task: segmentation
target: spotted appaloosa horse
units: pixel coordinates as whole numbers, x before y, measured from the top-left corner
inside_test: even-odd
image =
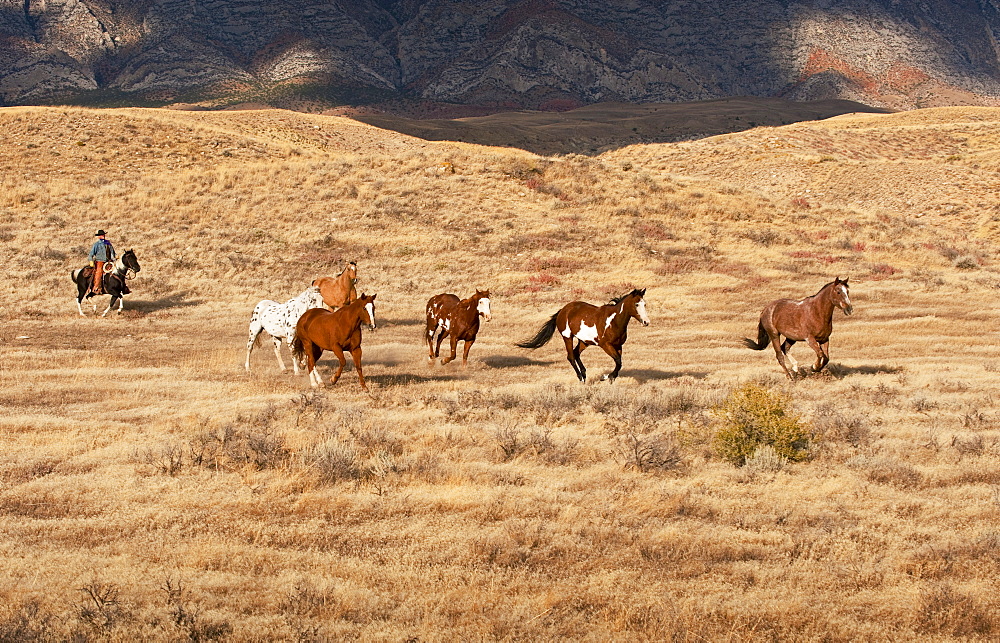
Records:
[[[333,311],[355,301],[358,297],[356,289],[357,275],[357,263],[352,260],[336,278],[328,277],[319,277],[313,281],[312,285],[319,287],[325,304]]]
[[[760,316],[757,341],[747,338],[742,339],[745,345],[754,350],[764,350],[770,342],[775,351],[776,357],[789,379],[793,378],[792,372],[799,373],[798,365],[787,351],[798,341],[806,341],[816,354],[817,360],[813,370],[818,373],[829,361],[829,339],[832,332],[832,320],[834,309],[839,307],[847,315],[852,315],[853,309],[849,295],[848,279],[841,280],[838,276],[834,281],[824,285],[816,295],[799,300],[779,299],[771,302],[763,310]],[[786,364],[785,357],[792,362],[791,372]]]
[[[331,385],[338,381],[346,364],[344,352],[350,352],[358,375],[361,387],[367,391],[367,386],[363,375],[361,360],[362,323],[366,323],[371,330],[375,330],[374,302],[376,295],[367,295],[363,293],[356,301],[336,311],[317,308],[306,311],[298,321],[293,347],[294,359],[306,358],[311,386],[316,387],[322,385],[322,381],[315,367],[324,350],[333,350],[339,361],[339,366],[331,380]]]
[[[108,306],[102,314],[104,316],[118,303],[118,312],[122,313],[124,302],[124,295],[131,293],[125,281],[132,279],[140,270],[140,266],[133,249],[128,249],[115,262],[113,271],[103,276],[103,293],[111,296]],[[93,268],[84,268],[71,271],[71,279],[77,284],[78,290],[77,302],[79,314],[85,316],[81,305],[84,298],[93,298],[95,294],[92,289],[93,283]],[[96,314],[97,306],[95,302],[93,310]]]
[[[453,294],[440,294],[433,297],[426,303],[426,338],[429,349],[429,359],[432,364],[439,355],[441,345],[445,337],[450,337],[450,356],[441,359],[441,364],[446,364],[456,358],[458,341],[465,341],[462,366],[467,366],[468,355],[477,335],[480,326],[479,317],[489,322],[491,318],[489,291],[478,291],[472,296],[463,300]],[[436,345],[434,339],[439,330]]]
[[[312,308],[322,308],[323,300],[318,287],[311,286],[297,296],[282,304],[271,300],[262,300],[255,306],[250,320],[245,369],[250,373],[250,357],[253,347],[258,343],[261,332],[266,331],[273,341],[275,354],[282,373],[287,371],[280,352],[281,342],[283,338],[291,349],[295,336],[296,323],[305,311]],[[299,370],[298,362],[293,356],[293,369],[297,376]]]
[[[586,382],[586,369],[581,360],[581,352],[589,345],[598,345],[614,359],[615,367],[612,372],[603,376],[602,380],[614,381],[621,368],[622,347],[627,338],[627,325],[633,317],[645,326],[649,325],[644,302],[645,289],[636,289],[626,295],[614,299],[607,305],[595,306],[585,302],[577,301],[568,304],[550,318],[533,337],[515,344],[523,348],[536,349],[546,344],[557,329],[564,340],[568,359],[581,382]]]

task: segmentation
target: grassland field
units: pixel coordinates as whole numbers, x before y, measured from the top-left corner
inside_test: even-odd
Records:
[[[0,640],[824,640],[993,640],[1000,631],[1000,455],[997,320],[1000,109],[944,108],[893,114],[857,114],[669,144],[627,146],[596,156],[541,156],[515,149],[421,140],[342,118],[272,110],[236,112],[7,108],[0,111],[0,236],[6,255],[0,309]],[[375,332],[365,332],[363,361],[372,394],[364,394],[351,370],[334,386],[312,392],[305,377],[279,373],[269,342],[254,351],[250,375],[242,369],[249,312],[260,299],[285,300],[357,260],[360,291],[377,292]],[[837,275],[849,276],[855,314],[835,314],[829,369],[787,381],[771,353],[743,348],[768,300],[811,295]],[[644,288],[651,326],[632,324],[618,382],[596,382],[612,361],[595,347],[582,354],[594,381],[578,384],[558,341],[534,352],[513,347],[569,300],[604,302],[635,287]],[[747,383],[783,396],[811,435],[808,460],[729,464],[713,448],[721,403]],[[441,291],[468,296],[477,288],[491,289],[493,321],[483,324],[468,367],[429,365],[422,338],[425,301]],[[120,250],[134,248],[142,266],[121,315],[79,317],[69,271],[82,266],[98,226]],[[801,364],[812,363],[812,351],[799,344],[792,351]],[[327,378],[334,360],[327,352],[318,366]]]

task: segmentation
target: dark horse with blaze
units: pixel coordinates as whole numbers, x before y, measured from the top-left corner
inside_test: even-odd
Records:
[[[535,349],[545,345],[556,331],[563,337],[567,353],[567,358],[581,382],[586,382],[586,369],[581,360],[581,352],[589,345],[599,345],[615,362],[615,369],[601,378],[614,382],[621,368],[622,347],[627,338],[627,325],[633,317],[645,326],[649,325],[644,302],[645,289],[636,289],[626,295],[613,299],[611,303],[599,307],[580,301],[569,303],[549,319],[533,337],[515,344],[523,348]]]
[[[109,294],[111,298],[108,306],[101,316],[106,316],[116,303],[120,304],[117,312],[121,313],[124,304],[123,297],[131,292],[127,285],[126,281],[131,279],[141,270],[133,249],[129,249],[116,261],[110,272],[106,272],[103,276],[103,294]],[[78,290],[77,302],[79,314],[85,316],[81,304],[84,298],[91,298],[95,296],[93,289],[93,268],[89,267],[72,271],[71,278],[77,284]],[[98,307],[94,303],[94,313]]]
[[[429,359],[432,363],[439,356],[441,345],[445,337],[450,337],[450,356],[441,359],[441,364],[446,364],[456,358],[458,341],[464,341],[463,366],[467,364],[468,355],[477,335],[480,326],[479,317],[487,321],[491,319],[489,291],[477,291],[474,295],[461,301],[458,296],[449,293],[436,295],[427,302],[426,311],[426,338],[429,349]],[[438,335],[435,346],[435,333]]]
[[[769,344],[773,346],[776,357],[789,379],[793,378],[792,372],[799,373],[798,365],[788,352],[797,341],[806,341],[816,354],[817,360],[813,370],[818,373],[829,361],[829,341],[832,330],[832,320],[834,309],[839,307],[847,315],[852,315],[853,309],[849,295],[848,279],[841,280],[838,276],[834,281],[823,286],[817,294],[800,300],[780,299],[771,302],[762,311],[758,326],[758,337],[756,341],[747,338],[742,339],[745,345],[754,350],[764,350]],[[791,361],[792,367],[789,371],[785,358]],[[781,336],[786,337],[782,343]]]
[[[316,363],[325,350],[332,350],[338,358],[339,366],[331,380],[331,385],[338,381],[346,364],[345,351],[350,353],[359,377],[360,386],[367,391],[367,387],[363,374],[361,362],[362,323],[366,323],[371,330],[375,330],[374,302],[376,295],[367,295],[363,293],[357,300],[335,311],[329,311],[323,308],[312,308],[304,312],[297,322],[292,348],[294,360],[301,360],[305,355],[311,386],[316,387],[322,385],[322,379],[316,371]]]

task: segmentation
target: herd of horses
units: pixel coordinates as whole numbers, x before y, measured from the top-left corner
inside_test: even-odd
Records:
[[[304,364],[313,387],[322,386],[322,380],[316,371],[316,363],[326,349],[333,351],[340,363],[330,382],[338,382],[346,363],[346,354],[350,354],[362,388],[367,390],[361,362],[362,325],[376,329],[374,303],[376,295],[356,294],[357,264],[351,261],[338,276],[317,278],[303,293],[283,303],[264,299],[255,306],[250,322],[245,369],[250,373],[250,355],[263,331],[272,337],[276,358],[283,373],[287,370],[280,352],[282,339],[291,347],[294,373],[298,373],[300,363]],[[612,382],[619,376],[622,365],[622,349],[626,341],[629,322],[633,319],[645,326],[649,324],[644,297],[646,289],[636,289],[600,307],[578,300],[567,304],[549,318],[533,336],[515,344],[520,348],[537,349],[547,344],[556,332],[563,338],[568,361],[581,382],[586,382],[587,372],[580,355],[587,346],[598,346],[614,360],[614,369],[600,379]],[[800,369],[788,351],[796,342],[806,341],[817,355],[814,371],[820,371],[829,361],[829,344],[834,310],[839,307],[847,316],[852,313],[848,280],[837,277],[813,296],[799,300],[779,299],[768,304],[760,315],[757,340],[744,338],[745,346],[755,350],[764,350],[769,344],[774,348],[777,360],[790,380]],[[480,319],[491,320],[490,291],[477,291],[465,300],[451,293],[435,294],[426,304],[425,338],[431,363],[439,358],[443,365],[456,359],[458,342],[464,341],[463,366],[467,364],[469,353],[480,329]],[[450,337],[450,354],[440,358],[441,345]]]
[[[319,277],[302,293],[283,303],[264,299],[254,307],[249,326],[245,370],[250,372],[250,356],[264,331],[271,337],[281,372],[287,371],[280,349],[283,340],[291,348],[293,372],[297,375],[302,363],[314,388],[323,385],[315,365],[325,350],[333,351],[340,363],[330,382],[336,384],[346,365],[346,354],[350,354],[362,388],[367,390],[361,363],[362,325],[375,330],[374,294],[357,293],[357,263],[351,261],[337,277]],[[525,349],[541,349],[557,331],[564,341],[567,358],[579,380],[586,383],[587,371],[580,355],[587,346],[598,346],[614,360],[614,369],[601,379],[613,382],[619,375],[629,322],[634,319],[646,327],[649,323],[644,298],[646,289],[636,289],[600,307],[578,300],[565,305],[545,322],[534,336],[515,344]],[[834,310],[840,308],[847,316],[852,314],[848,280],[837,277],[812,296],[797,300],[779,299],[767,304],[759,318],[757,339],[743,338],[746,347],[760,351],[772,345],[778,362],[790,380],[800,367],[788,352],[795,343],[805,341],[817,355],[813,371],[818,373],[829,361],[829,346]],[[480,319],[491,320],[490,291],[477,291],[465,300],[451,293],[436,294],[427,301],[425,334],[430,360],[447,364],[457,358],[458,342],[464,341],[463,367],[480,328]],[[81,303],[99,294],[111,295],[103,317],[117,304],[121,313],[125,295],[131,292],[127,284],[141,269],[133,249],[128,250],[108,268],[102,279],[103,293],[93,292],[93,267],[71,271],[71,276],[78,289],[77,303],[79,314],[85,317]],[[445,339],[450,337],[450,353],[441,359],[440,350]]]

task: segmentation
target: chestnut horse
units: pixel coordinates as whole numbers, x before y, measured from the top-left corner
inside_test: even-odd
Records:
[[[645,289],[636,289],[626,295],[614,299],[608,305],[596,306],[580,301],[569,303],[550,318],[533,337],[515,344],[523,348],[536,349],[546,344],[557,329],[564,339],[568,359],[581,382],[586,382],[586,370],[580,356],[585,347],[591,345],[598,345],[614,359],[615,367],[612,372],[603,376],[602,380],[614,381],[621,368],[622,347],[627,338],[627,325],[633,317],[645,326],[649,325],[644,302]]]
[[[325,350],[333,350],[339,361],[339,367],[331,379],[331,385],[338,381],[346,364],[345,351],[351,354],[362,388],[368,391],[362,370],[361,360],[362,322],[367,323],[370,329],[375,330],[374,304],[375,294],[368,296],[363,293],[356,301],[336,311],[330,311],[320,308],[313,308],[304,312],[297,322],[293,347],[293,359],[301,359],[305,355],[311,386],[318,387],[323,383],[315,369],[316,363]]]
[[[332,311],[358,300],[358,296],[355,286],[357,279],[357,262],[351,261],[337,277],[319,277],[312,282],[312,286],[319,286],[324,302]]]
[[[757,341],[747,338],[742,339],[745,345],[754,350],[764,350],[770,342],[775,351],[776,357],[789,379],[793,378],[792,372],[799,373],[798,364],[787,351],[798,341],[806,341],[816,354],[817,360],[813,370],[818,373],[829,361],[829,339],[832,332],[832,320],[834,309],[839,307],[847,315],[852,315],[853,309],[849,295],[848,277],[841,281],[838,276],[834,281],[824,285],[816,295],[799,300],[781,299],[773,301],[764,308],[760,316]],[[786,356],[793,366],[791,372],[786,364]],[[782,343],[781,336],[786,337]]]
[[[439,355],[441,344],[446,336],[450,336],[450,356],[440,360],[443,366],[456,358],[458,341],[465,341],[462,366],[467,366],[468,355],[477,335],[480,325],[479,319],[481,315],[487,322],[491,319],[489,291],[478,291],[472,296],[463,300],[453,294],[441,294],[433,296],[426,304],[426,337],[429,348],[429,359],[432,364]],[[440,330],[435,347],[434,336]]]

